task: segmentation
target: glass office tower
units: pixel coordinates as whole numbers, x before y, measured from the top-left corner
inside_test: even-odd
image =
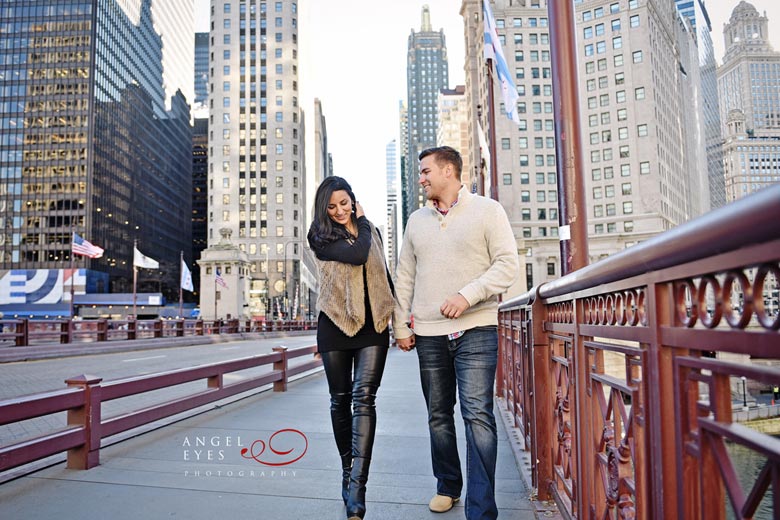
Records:
[[[161,290],[171,297],[177,294],[180,250],[191,264],[191,202],[192,142],[188,101],[193,95],[193,0],[4,0],[0,6],[0,189],[0,269],[57,269],[70,267],[71,234],[75,231],[106,251],[101,259],[76,258],[76,266],[109,273],[111,292],[131,292],[133,243],[137,240],[141,251],[160,262],[160,270],[140,272],[138,290]]]

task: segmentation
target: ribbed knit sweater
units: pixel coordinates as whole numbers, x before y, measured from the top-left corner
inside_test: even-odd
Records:
[[[464,186],[459,190],[457,203],[444,216],[430,204],[412,213],[407,223],[395,277],[396,305],[394,310],[393,325],[395,337],[401,340],[414,334],[425,336],[446,335],[480,326],[497,325],[498,295],[504,293],[519,276],[519,262],[516,244],[508,218],[503,208],[497,201],[470,193]],[[448,319],[441,314],[440,307],[446,298],[461,293],[471,306],[457,319]],[[414,319],[414,331],[408,327],[411,314]]]

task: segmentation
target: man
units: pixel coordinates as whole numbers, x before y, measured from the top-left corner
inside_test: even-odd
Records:
[[[396,274],[395,286],[397,298],[393,321],[395,338],[402,351],[417,350],[423,391],[428,411],[433,472],[437,480],[437,492],[428,506],[432,512],[446,512],[459,500],[463,484],[457,447],[454,414],[457,390],[466,432],[468,465],[465,514],[468,519],[496,519],[498,514],[495,498],[495,472],[497,452],[496,422],[493,412],[493,392],[497,358],[497,296],[507,290],[518,276],[519,264],[515,240],[506,213],[497,201],[469,193],[461,183],[462,158],[455,149],[445,146],[424,150],[420,155],[420,182],[430,203],[410,216],[405,232]],[[414,331],[408,327],[412,320]]]

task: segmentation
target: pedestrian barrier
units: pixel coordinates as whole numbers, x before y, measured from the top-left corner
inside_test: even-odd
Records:
[[[113,320],[103,319],[89,320],[77,319],[55,320],[22,319],[0,319],[0,345],[15,346],[39,345],[48,343],[65,344],[80,342],[103,342],[115,340],[126,340],[223,334],[263,333],[272,332],[313,330],[317,328],[317,321],[297,321],[221,320],[209,321],[180,319],[127,320]]]
[[[67,467],[74,469],[89,469],[99,464],[99,451],[102,439],[210,403],[270,384],[274,391],[286,391],[289,380],[292,376],[321,367],[321,360],[313,356],[317,345],[292,349],[276,346],[273,353],[195,367],[109,381],[90,375],[82,375],[65,380],[69,388],[19,397],[0,401],[0,426],[59,412],[67,412],[67,427],[16,443],[0,446],[0,472],[8,470],[67,450]],[[101,404],[117,399],[140,394],[199,380],[206,380],[206,388],[195,393],[112,417],[102,417]],[[225,385],[225,375],[239,371],[270,365],[268,373]],[[296,363],[291,366],[289,361],[309,355],[310,360]]]
[[[780,315],[778,297],[780,275],[780,185],[775,185],[610,257],[538,287],[500,306],[499,327],[500,340],[497,394],[510,413],[532,461],[533,482],[540,500],[555,500],[564,518],[725,519],[727,507],[738,518],[753,518],[760,506],[775,519],[780,515],[780,440],[735,420],[734,409],[749,408],[749,389],[771,389],[780,382]],[[737,446],[758,460],[756,474],[737,474],[735,457],[729,452]],[[774,498],[761,503],[771,485]]]

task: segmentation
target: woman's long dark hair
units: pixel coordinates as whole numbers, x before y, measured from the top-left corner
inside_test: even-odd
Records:
[[[347,192],[354,205],[356,199],[351,187],[347,181],[337,176],[331,176],[324,179],[319,186],[315,196],[313,220],[308,231],[307,238],[311,249],[315,251],[334,241],[352,236],[343,225],[334,222],[328,214],[327,210],[333,192],[343,190]],[[351,217],[354,223],[356,219],[354,212]]]

